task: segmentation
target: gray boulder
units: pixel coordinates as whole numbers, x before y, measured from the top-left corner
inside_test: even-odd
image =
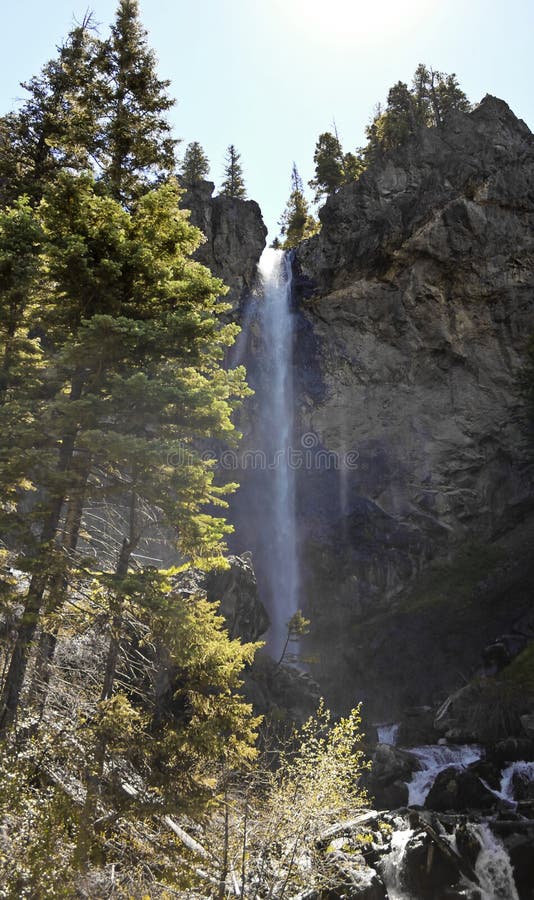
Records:
[[[269,629],[270,621],[265,608],[259,599],[251,554],[244,553],[240,557],[232,556],[228,557],[229,568],[208,572],[205,582],[207,599],[219,602],[221,614],[225,617],[230,637],[239,637],[244,641],[257,641]]]
[[[365,785],[374,800],[375,805],[381,809],[395,809],[407,805],[409,793],[407,783],[411,778],[412,774],[420,768],[420,763],[418,759],[407,751],[385,744],[378,744],[372,757],[372,766],[370,772],[365,775],[364,780]]]
[[[438,774],[434,783],[425,801],[425,809],[442,812],[450,811],[459,812],[465,812],[471,810],[488,810],[498,806],[498,799],[475,772],[469,769],[459,770],[453,767],[449,767]]]

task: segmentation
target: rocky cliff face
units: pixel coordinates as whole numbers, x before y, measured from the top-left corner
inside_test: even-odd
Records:
[[[300,472],[301,549],[305,579],[302,592],[315,627],[313,643],[319,680],[346,705],[357,698],[374,696],[377,714],[393,714],[408,703],[431,700],[456,686],[461,675],[453,669],[477,667],[480,647],[503,629],[508,611],[524,630],[534,578],[525,558],[527,520],[534,507],[532,468],[524,438],[516,380],[527,338],[534,328],[534,137],[504,102],[488,96],[471,114],[459,114],[446,129],[430,129],[332,197],[321,212],[322,233],[299,247],[295,261],[300,287],[300,429],[315,446],[313,461]],[[464,639],[461,608],[472,610]],[[449,561],[449,567],[427,569],[438,558]],[[317,450],[332,451],[335,456],[317,458]]]
[[[245,294],[253,287],[257,264],[265,246],[267,233],[258,204],[252,200],[247,201],[221,196],[213,197],[214,183],[202,181],[183,196],[182,206],[191,211],[191,222],[202,231],[206,239],[195,255],[198,260],[210,268],[215,275],[223,279],[230,289],[227,298],[234,308],[238,309]]]

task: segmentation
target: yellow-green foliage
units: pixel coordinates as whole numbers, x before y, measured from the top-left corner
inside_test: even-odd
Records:
[[[360,707],[336,723],[322,701],[317,711],[293,736],[287,747],[281,751],[276,747],[257,764],[247,779],[238,780],[221,799],[221,814],[212,818],[207,840],[217,859],[230,859],[233,869],[241,872],[242,897],[258,896],[257,889],[261,884],[261,896],[292,896],[304,887],[322,889],[332,884],[333,873],[331,863],[319,846],[319,838],[331,824],[352,816],[369,800],[359,783],[362,772],[369,767],[360,748]]]
[[[59,789],[46,783],[46,773],[40,766],[45,760],[37,754],[45,748],[33,744],[22,756],[5,755],[0,768],[0,818],[2,822],[3,837],[0,843],[0,898],[15,900],[22,898],[41,898],[47,900],[58,898],[71,898],[74,894],[72,876],[72,866],[75,846],[76,822],[74,807],[66,794]]]
[[[184,711],[185,727],[182,719],[160,736],[170,761],[174,760],[188,779],[205,778],[215,763],[237,768],[256,757],[255,743],[261,718],[253,716],[251,707],[239,693],[244,667],[250,664],[261,643],[242,644],[239,639],[230,640],[226,630],[224,618],[218,613],[218,605],[199,597],[177,598],[170,594],[164,615],[153,622],[153,637],[164,642],[177,669],[177,674],[174,699]]]
[[[321,701],[317,711],[295,735],[296,750],[281,753],[279,767],[273,781],[271,797],[274,808],[285,808],[290,820],[294,820],[295,810],[293,804],[298,807],[306,828],[314,831],[323,827],[329,822],[349,815],[366,803],[367,797],[359,784],[359,777],[367,766],[363,753],[359,747],[362,736],[359,730],[361,724],[360,707],[354,708],[348,716],[333,724],[330,712]],[[288,797],[293,801],[287,806]]]
[[[97,739],[104,740],[109,752],[126,752],[133,742],[139,739],[142,732],[142,727],[147,721],[147,716],[142,714],[138,709],[134,709],[131,703],[123,693],[118,693],[108,699],[99,702],[99,716],[91,721],[87,733],[93,733]]]

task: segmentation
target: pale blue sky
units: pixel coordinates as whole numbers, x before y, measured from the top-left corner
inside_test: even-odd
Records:
[[[211,180],[220,183],[226,146],[233,142],[241,153],[249,196],[259,201],[272,238],[288,194],[291,165],[294,159],[305,182],[313,175],[313,150],[319,132],[329,129],[334,117],[345,149],[352,149],[364,143],[364,129],[377,102],[384,100],[389,86],[399,79],[409,80],[419,61],[456,74],[471,100],[478,102],[486,92],[505,98],[516,114],[534,128],[533,54],[534,32],[534,0],[461,0],[438,3],[427,0],[255,0],[141,0],[142,17],[159,60],[159,74],[172,80],[172,94],[179,100],[171,116],[183,145],[199,139],[211,159]],[[104,31],[114,16],[115,0],[23,0],[4,9],[0,39],[0,111],[7,111],[22,94],[17,83],[36,73],[68,31],[75,15],[80,18],[89,5]]]

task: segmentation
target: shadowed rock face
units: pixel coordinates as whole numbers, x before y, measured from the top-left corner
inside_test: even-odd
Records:
[[[350,283],[356,277],[386,273],[407,240],[415,237],[418,249],[443,260],[469,255],[480,248],[480,235],[487,217],[481,212],[484,207],[493,221],[497,210],[512,212],[512,218],[532,213],[534,178],[532,170],[532,135],[525,123],[518,119],[504,101],[487,95],[477,108],[469,114],[457,113],[444,128],[421,129],[417,137],[369,168],[359,180],[343,187],[329,199],[319,214],[322,227],[319,235],[300,245],[297,254],[300,263],[322,291],[330,291]],[[521,230],[521,222],[507,220],[503,227],[509,238]],[[444,229],[439,227],[441,213],[445,214]],[[493,227],[491,237],[497,237]]]
[[[174,586],[179,594],[205,597],[209,602],[218,602],[220,614],[225,618],[228,632],[232,639],[239,638],[244,642],[255,642],[268,630],[269,620],[266,611],[258,597],[256,579],[250,555],[245,553],[242,557],[229,556],[227,569],[216,569],[207,573],[194,569],[187,570],[174,578]]]
[[[258,262],[266,242],[267,229],[264,225],[260,208],[254,200],[243,200],[221,196],[213,197],[214,183],[202,181],[184,195],[182,206],[191,211],[191,222],[202,231],[206,240],[195,253],[195,258],[206,266],[229,286],[230,292],[225,298],[238,310],[244,295],[253,288]]]
[[[470,674],[479,664],[482,646],[501,632],[507,607],[519,621],[532,585],[532,572],[522,572],[519,593],[511,598],[503,566],[516,574],[526,555],[505,537],[520,532],[534,507],[532,468],[524,438],[516,380],[527,340],[534,327],[534,138],[503,102],[488,96],[471,114],[458,114],[445,129],[425,129],[415,140],[370,168],[359,181],[341,188],[321,210],[322,232],[298,248],[295,261],[302,319],[313,335],[313,354],[301,359],[300,429],[317,435],[318,445],[339,455],[339,469],[303,471],[300,476],[301,548],[306,581],[302,594],[314,626],[313,649],[320,659],[314,671],[329,695],[343,706],[360,697],[382,694],[381,711],[386,713],[391,690],[392,706],[430,701],[462,682],[453,671],[455,653]],[[436,558],[449,558],[473,545],[487,546],[497,538],[501,543],[490,566],[467,563],[468,592],[460,605],[470,607],[469,640],[474,638],[477,618],[484,617],[480,646],[464,647],[461,624],[450,634],[459,597],[444,596],[429,612],[424,596],[410,597],[419,574]],[[418,650],[409,649],[410,665],[403,661],[404,646],[416,636]],[[490,610],[484,611],[484,578],[489,578]],[[425,684],[424,655],[429,657],[430,682]],[[347,453],[353,453],[349,467],[342,466]],[[449,609],[446,623],[439,609]],[[492,583],[492,565],[499,569]]]
[[[256,580],[250,555],[245,553],[242,557],[229,556],[229,569],[210,571],[206,577],[206,592],[208,600],[220,602],[220,611],[226,621],[229,634],[232,639],[238,637],[245,641],[256,641],[264,635],[270,624],[266,611],[258,598]]]

